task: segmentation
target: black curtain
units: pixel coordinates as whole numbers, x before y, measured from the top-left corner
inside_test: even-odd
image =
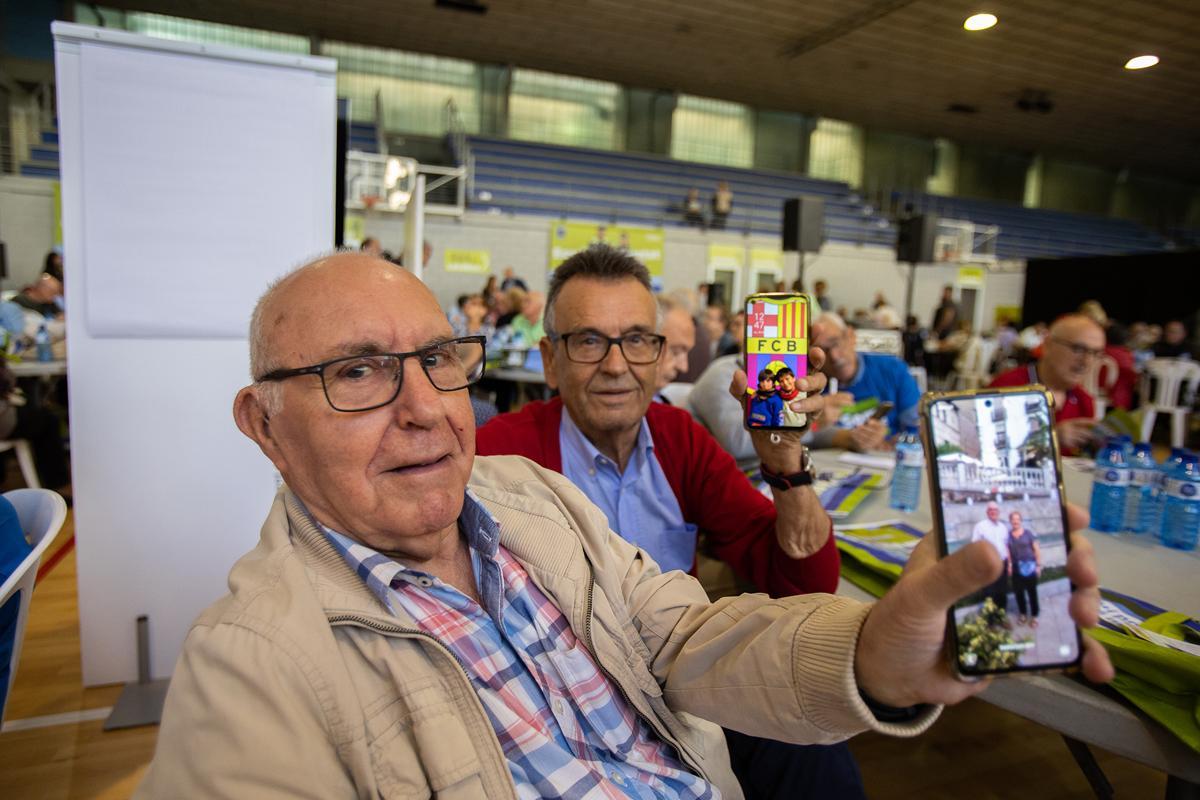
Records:
[[[1200,309],[1200,250],[1162,253],[1028,260],[1023,307],[1023,325],[1039,321],[1050,322],[1062,314],[1076,310],[1083,301],[1098,300],[1111,318],[1126,323],[1141,321],[1161,323],[1174,318],[1194,322]]]

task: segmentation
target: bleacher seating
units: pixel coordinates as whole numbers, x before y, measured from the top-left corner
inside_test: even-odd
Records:
[[[349,134],[348,150],[369,153],[379,153],[376,127],[375,123],[351,122]]]
[[[473,166],[473,190],[468,202],[473,209],[598,220],[648,226],[684,226],[682,205],[689,188],[699,188],[706,208],[718,181],[727,181],[734,194],[734,208],[725,225],[728,231],[780,235],[784,200],[801,195],[815,195],[825,200],[825,232],[827,240],[892,246],[896,235],[890,224],[862,203],[847,184],[774,171],[739,169],[680,161],[658,156],[582,149],[473,136],[468,140]]]
[[[1168,248],[1167,242],[1134,222],[1122,219],[1023,207],[999,202],[912,192],[895,192],[892,197],[895,208],[902,209],[911,203],[913,214],[931,213],[945,219],[965,220],[984,225],[998,225],[1000,230],[996,246],[996,256],[1003,258],[1059,257],[1159,251]]]
[[[40,135],[40,141],[30,147],[29,158],[20,162],[18,170],[20,175],[28,177],[40,177],[56,179],[60,178],[59,165],[58,132],[56,128],[41,130]]]

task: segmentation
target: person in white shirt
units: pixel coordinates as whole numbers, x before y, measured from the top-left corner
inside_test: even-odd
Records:
[[[995,550],[1005,565],[998,578],[984,590],[987,597],[991,598],[998,608],[1002,610],[1006,609],[1008,590],[1008,564],[1009,552],[1008,547],[1009,529],[1007,525],[1000,521],[1000,508],[996,502],[992,501],[986,505],[986,518],[977,522],[973,529],[971,542],[987,541]]]

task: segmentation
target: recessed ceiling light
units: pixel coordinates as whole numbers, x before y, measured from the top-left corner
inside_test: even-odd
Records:
[[[1154,55],[1142,55],[1131,58],[1125,63],[1124,68],[1131,70],[1137,70],[1151,67],[1159,63],[1159,58]]]
[[[969,17],[964,21],[963,26],[967,31],[978,31],[988,29],[996,25],[999,19],[993,14],[989,13],[978,13]]]

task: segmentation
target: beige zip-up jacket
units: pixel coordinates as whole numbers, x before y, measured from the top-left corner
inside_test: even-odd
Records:
[[[389,613],[343,560],[285,487],[275,499],[257,547],[237,562],[229,576],[230,593],[203,614],[191,628],[171,683],[154,759],[136,798],[460,798],[517,799],[505,757],[466,674],[449,650],[406,617]],[[470,488],[499,523],[502,542],[560,609],[611,680],[654,731],[728,798],[741,798],[719,725],[764,737],[804,743],[834,743],[866,729],[913,736],[932,724],[936,709],[906,726],[877,723],[859,697],[853,673],[854,645],[869,606],[844,598],[818,594],[779,599],[750,595],[710,603],[696,580],[680,571],[663,574],[647,555],[609,531],[603,513],[562,476],[517,457],[476,458]]]

